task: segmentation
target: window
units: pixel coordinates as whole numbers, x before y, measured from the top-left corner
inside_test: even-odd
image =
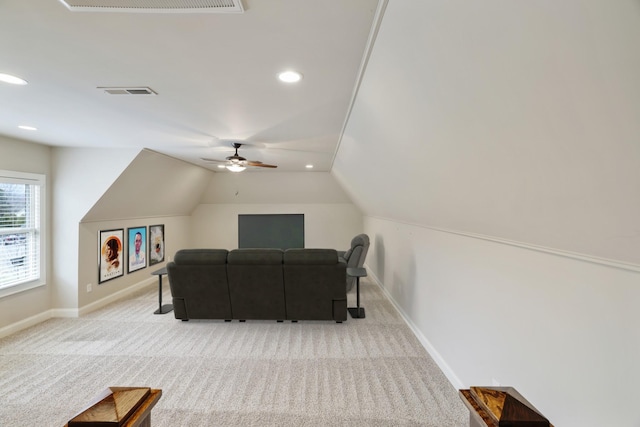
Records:
[[[0,296],[6,295],[35,287],[44,284],[44,260],[43,256],[44,238],[42,229],[43,219],[42,211],[45,177],[41,175],[0,170]]]

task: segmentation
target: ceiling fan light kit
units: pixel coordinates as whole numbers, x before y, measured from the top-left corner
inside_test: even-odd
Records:
[[[247,167],[237,164],[231,164],[226,166],[227,169],[232,172],[241,172],[245,170],[246,168]]]
[[[200,159],[206,162],[220,162],[225,164],[223,165],[219,165],[218,168],[225,168],[232,172],[241,172],[245,170],[249,166],[256,167],[273,168],[277,168],[277,166],[263,163],[259,161],[248,160],[238,154],[238,149],[243,145],[237,142],[233,142],[232,145],[235,150],[234,155],[226,157],[225,161],[214,159],[202,158]]]

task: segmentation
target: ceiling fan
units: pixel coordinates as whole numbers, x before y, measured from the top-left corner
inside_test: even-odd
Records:
[[[226,160],[220,160],[205,158],[200,159],[207,162],[212,162],[225,163],[224,167],[233,172],[241,172],[245,170],[247,166],[258,167],[273,168],[277,168],[277,166],[263,163],[259,161],[248,160],[238,154],[238,150],[243,144],[236,142],[232,143],[232,145],[235,149],[235,154],[231,156],[226,157]]]

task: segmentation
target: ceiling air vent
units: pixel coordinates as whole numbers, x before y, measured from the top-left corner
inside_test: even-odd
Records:
[[[114,87],[99,87],[96,89],[102,90],[106,93],[112,95],[157,95],[157,93],[151,89],[147,87],[132,87],[128,88]]]
[[[178,13],[243,13],[244,11],[241,0],[60,0],[70,11],[95,12],[133,12]]]

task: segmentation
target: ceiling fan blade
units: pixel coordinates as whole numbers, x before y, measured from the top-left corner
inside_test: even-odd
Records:
[[[215,163],[227,164],[234,163],[227,160],[209,159],[205,157],[200,157],[200,161],[201,160],[206,162]]]
[[[247,165],[252,166],[260,167],[273,168],[277,168],[277,166],[275,165],[265,164],[261,162],[257,161],[247,161]]]

